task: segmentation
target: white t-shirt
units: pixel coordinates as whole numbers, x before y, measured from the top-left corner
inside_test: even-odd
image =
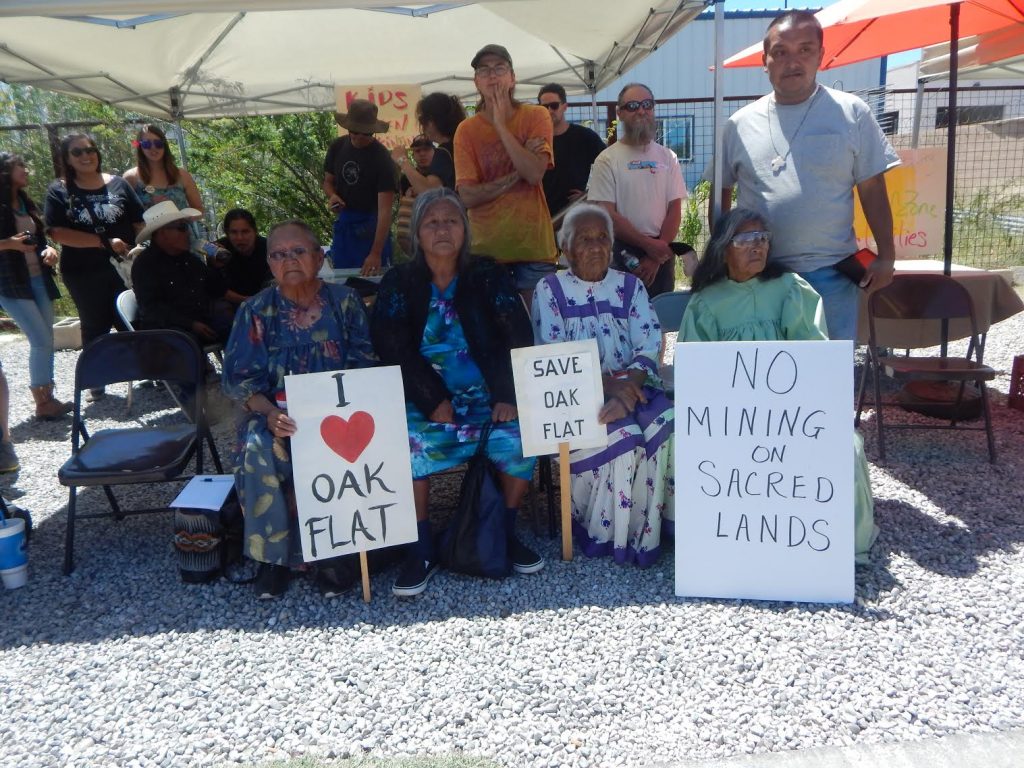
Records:
[[[722,165],[723,187],[737,186],[737,205],[753,209],[767,217],[773,232],[772,260],[781,262],[787,269],[804,272],[828,266],[857,251],[853,228],[853,188],[858,184],[899,164],[899,158],[877,123],[869,107],[857,96],[820,86],[814,96],[798,105],[777,105],[772,93],[737,111],[725,124]],[[710,166],[704,176],[710,178]]]
[[[625,217],[639,232],[651,237],[659,235],[669,202],[688,197],[677,158],[673,151],[653,141],[644,147],[630,146],[619,141],[602,151],[593,164],[587,195],[590,202],[613,202],[618,213]]]

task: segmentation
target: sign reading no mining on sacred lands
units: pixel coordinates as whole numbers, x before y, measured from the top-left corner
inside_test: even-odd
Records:
[[[854,542],[852,346],[850,341],[800,341],[796,342],[726,342],[677,344],[675,357],[676,565],[676,595],[814,602],[852,602],[854,587]]]
[[[599,351],[595,339],[513,349],[511,354],[524,457],[559,453],[559,444],[567,444],[572,449],[607,446],[607,428],[598,422],[598,416],[603,400]]]
[[[312,561],[415,541],[417,537],[404,395],[400,370],[397,366],[285,376],[288,413],[297,423],[297,432],[291,439],[293,475],[304,561]]]
[[[399,147],[407,148],[414,137],[420,133],[419,125],[416,119],[416,106],[421,97],[421,86],[417,84],[381,84],[371,85],[335,86],[337,111],[346,114],[353,99],[367,99],[378,107],[378,119],[388,123],[390,129],[385,133],[376,134],[376,139],[389,150]],[[339,126],[338,136],[346,135],[347,131]]]

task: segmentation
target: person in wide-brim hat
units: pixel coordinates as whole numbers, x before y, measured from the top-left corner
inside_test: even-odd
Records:
[[[166,200],[156,204],[143,213],[144,227],[137,236],[136,241],[141,243],[151,239],[153,233],[166,225],[182,220],[192,221],[202,217],[202,212],[196,209],[188,207],[179,210],[173,201]]]
[[[352,133],[365,134],[386,133],[389,129],[389,123],[377,119],[378,109],[376,105],[366,99],[355,99],[349,105],[349,111],[345,113],[335,112],[335,119],[338,125]]]

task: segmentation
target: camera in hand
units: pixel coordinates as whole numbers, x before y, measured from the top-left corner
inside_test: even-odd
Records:
[[[22,242],[25,245],[29,245],[33,246],[37,244],[35,239],[33,233],[29,231],[25,231],[21,234],[25,236]]]

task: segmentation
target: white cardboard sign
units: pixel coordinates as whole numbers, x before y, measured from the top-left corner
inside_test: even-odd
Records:
[[[404,393],[399,366],[285,376],[289,416],[297,422],[297,433],[290,439],[294,483],[304,561],[312,561],[416,541],[417,537]]]
[[[598,414],[604,402],[599,352],[595,339],[513,349],[511,354],[524,457],[559,453],[559,444],[565,442],[573,449],[607,446],[607,427],[598,422]]]
[[[852,602],[854,594],[854,541],[852,343],[848,341],[801,341],[793,342],[747,342],[679,343],[675,352],[676,594],[680,596],[842,603]]]

